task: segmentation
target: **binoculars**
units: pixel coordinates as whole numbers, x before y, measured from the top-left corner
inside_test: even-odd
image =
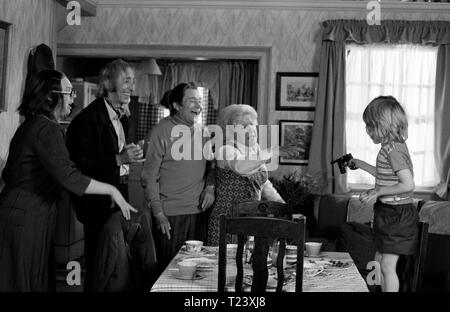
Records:
[[[346,172],[346,168],[347,166],[351,169],[353,170],[357,168],[353,164],[349,164],[349,161],[353,158],[351,154],[352,153],[349,153],[337,159],[332,161],[331,164],[337,163],[341,174],[345,174]]]

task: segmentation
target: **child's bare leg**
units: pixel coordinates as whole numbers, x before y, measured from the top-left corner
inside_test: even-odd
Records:
[[[380,267],[380,272],[378,272],[379,274],[380,287],[381,287],[383,291],[383,285],[384,281],[383,283],[383,274],[381,272],[381,266],[382,254],[377,251],[376,250],[375,257],[375,261],[378,262],[378,263]]]
[[[383,278],[382,283],[382,292],[399,292],[399,280],[396,271],[396,266],[399,256],[395,254],[382,254],[381,265],[381,270]]]

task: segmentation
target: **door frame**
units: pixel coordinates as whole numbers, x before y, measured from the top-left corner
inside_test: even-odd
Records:
[[[258,119],[260,124],[267,124],[268,118],[270,68],[271,62],[272,48],[268,46],[249,46],[241,47],[219,46],[158,45],[126,44],[96,44],[60,43],[57,47],[57,56],[68,57],[81,57],[102,58],[106,57],[110,58],[121,57],[125,58],[130,57],[178,58],[186,58],[199,59],[203,58],[212,59],[246,59],[258,61],[258,79],[257,102]]]

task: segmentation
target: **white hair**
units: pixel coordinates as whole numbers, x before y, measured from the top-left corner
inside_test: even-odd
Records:
[[[220,110],[218,117],[218,125],[225,131],[226,125],[243,125],[244,127],[248,124],[253,120],[257,120],[257,113],[255,109],[251,106],[246,104],[232,104]]]

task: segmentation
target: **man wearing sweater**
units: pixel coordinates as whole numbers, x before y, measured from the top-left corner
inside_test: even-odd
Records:
[[[197,121],[202,110],[200,92],[193,83],[182,83],[166,93],[163,99],[171,112],[170,116],[164,119],[155,127],[151,131],[146,140],[148,145],[145,164],[141,175],[142,183],[145,188],[145,196],[157,225],[155,233],[155,243],[158,263],[160,270],[164,269],[173,258],[186,240],[196,239],[206,241],[207,223],[206,210],[214,203],[214,185],[215,179],[213,166],[204,156],[198,157],[198,148],[203,146],[196,145],[194,137],[204,137],[198,131],[204,131]],[[191,151],[181,151],[181,154],[190,156],[180,158],[177,148],[180,144],[179,140],[186,140],[186,146],[190,146]]]

